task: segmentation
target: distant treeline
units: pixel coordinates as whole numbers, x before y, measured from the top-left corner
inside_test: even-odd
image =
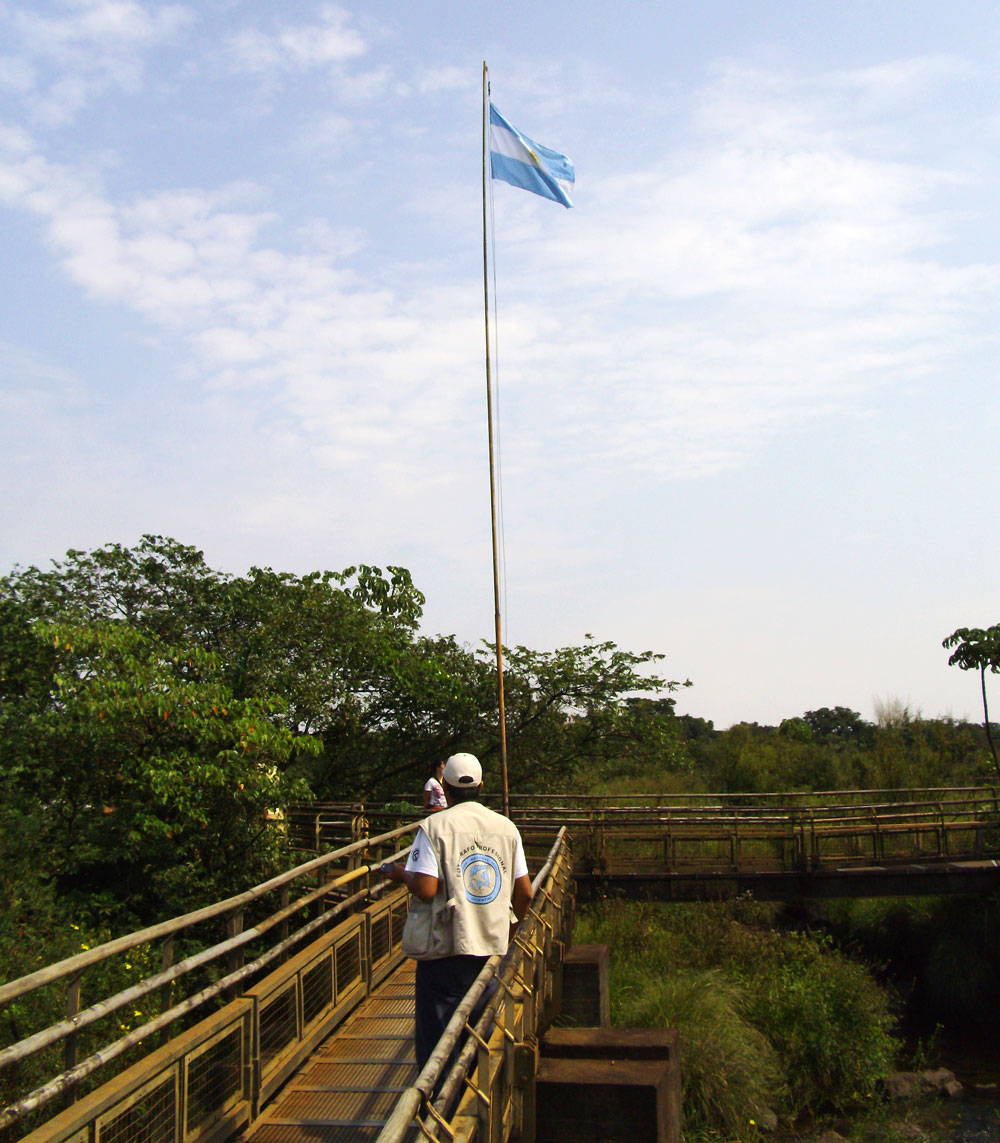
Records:
[[[636,707],[650,706],[675,729],[679,753],[667,775],[660,766],[646,771],[625,757],[589,777],[608,792],[659,792],[663,789],[722,792],[763,792],[862,789],[893,789],[926,786],[954,786],[996,783],[984,726],[950,718],[926,718],[892,702],[879,709],[876,723],[864,721],[860,714],[842,706],[822,708],[784,719],[778,726],[744,722],[717,731],[711,722],[691,715],[671,715],[672,698],[656,704],[637,699]]]

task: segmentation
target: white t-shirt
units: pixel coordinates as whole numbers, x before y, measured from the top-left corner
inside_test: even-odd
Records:
[[[416,834],[405,867],[407,872],[416,872],[440,879],[441,875],[435,851],[421,827]],[[518,837],[514,858],[513,879],[529,873],[521,841]]]
[[[422,788],[430,793],[429,804],[431,808],[439,807],[443,808],[447,808],[447,801],[442,787],[435,777],[430,777]]]

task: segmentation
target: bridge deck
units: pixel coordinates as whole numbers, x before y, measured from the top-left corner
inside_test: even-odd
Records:
[[[306,1060],[272,1101],[260,1119],[238,1137],[238,1143],[358,1143],[376,1139],[401,1094],[417,1077],[413,1043],[414,991],[414,962],[406,961],[363,1002],[347,1020]]]

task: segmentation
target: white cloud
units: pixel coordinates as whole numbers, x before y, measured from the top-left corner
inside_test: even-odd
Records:
[[[647,168],[590,177],[577,211],[565,213],[506,187],[498,196],[504,391],[508,414],[519,426],[508,460],[525,472],[554,470],[570,455],[576,472],[629,471],[659,480],[703,476],[742,464],[767,437],[835,409],[861,407],[873,389],[911,380],[952,354],[983,314],[997,284],[997,267],[937,264],[929,253],[950,223],[935,210],[935,197],[952,176],[912,162],[867,155],[825,117],[814,79],[797,103],[788,80],[727,70],[700,98],[694,115],[713,124],[708,138],[653,153]],[[190,360],[219,395],[256,394],[261,406],[279,409],[323,465],[347,466],[374,454],[383,480],[393,481],[401,466],[419,470],[430,446],[415,424],[448,439],[477,400],[481,353],[476,280],[450,282],[431,264],[392,291],[378,288],[353,263],[371,254],[357,227],[307,223],[299,253],[268,240],[278,212],[245,208],[262,197],[257,187],[162,192],[121,204],[67,167],[47,160],[25,133],[10,132],[0,156],[0,195],[41,218],[49,242],[72,279],[97,297],[131,308],[181,341]],[[354,40],[307,53],[299,29],[275,34],[268,42],[289,66],[306,67],[359,53]],[[330,9],[324,18],[333,31],[346,29],[346,16]]]
[[[35,84],[35,71],[27,60],[11,56],[2,56],[0,60],[0,87],[22,94],[30,92]]]
[[[257,28],[245,28],[229,40],[229,51],[235,67],[252,72],[265,73],[288,70],[303,71],[343,64],[365,55],[367,47],[361,35],[351,24],[350,14],[339,8],[327,6],[320,11],[318,21],[299,24],[279,23],[273,31],[263,31]]]
[[[436,94],[441,92],[462,91],[475,84],[475,77],[470,78],[470,69],[464,66],[437,66],[421,71],[418,75],[416,81],[416,88],[422,94]]]
[[[170,41],[195,21],[193,9],[177,4],[143,5],[134,0],[51,0],[29,10],[22,7],[0,13],[10,28],[10,38],[18,53],[9,65],[21,79],[19,86],[34,121],[50,128],[70,123],[88,102],[112,88],[132,92],[139,88],[144,68],[144,57],[149,51]],[[28,75],[34,81],[29,85],[25,80]]]
[[[295,142],[300,151],[315,155],[320,148],[328,152],[337,152],[345,149],[358,138],[358,126],[355,120],[343,115],[333,113],[323,115],[313,120],[297,132]]]

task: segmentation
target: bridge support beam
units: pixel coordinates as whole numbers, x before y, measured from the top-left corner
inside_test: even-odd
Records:
[[[541,1044],[542,1055],[536,1078],[536,1118],[535,1143],[631,1143],[638,1139],[655,1140],[659,1143],[679,1143],[681,1094],[677,1031],[672,1029],[558,1028],[548,1031]]]
[[[606,1028],[610,1026],[610,1003],[609,958],[607,945],[573,945],[564,956],[562,964],[562,990],[560,1010],[554,1022],[557,1026]]]
[[[578,901],[613,896],[669,901],[728,899],[745,893],[762,900],[784,901],[818,898],[919,896],[939,896],[961,894],[989,894],[1000,889],[1000,861],[983,861],[935,865],[892,865],[881,867],[853,867],[802,872],[767,871],[763,872],[629,872],[624,869],[597,873],[575,872]]]

